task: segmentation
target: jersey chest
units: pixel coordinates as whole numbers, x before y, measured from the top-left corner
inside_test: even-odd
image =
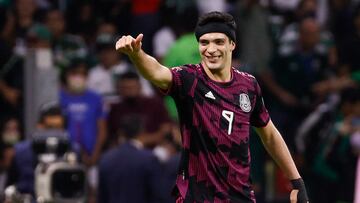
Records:
[[[193,104],[193,123],[198,126],[202,126],[218,136],[228,136],[237,140],[247,137],[249,133],[251,115],[255,105],[256,100],[254,91],[243,84],[239,82],[233,82],[232,84],[224,86],[218,84],[210,83],[209,82],[199,79],[195,82],[191,93],[189,102]]]

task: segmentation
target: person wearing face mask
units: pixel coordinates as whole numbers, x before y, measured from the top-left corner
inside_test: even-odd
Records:
[[[32,146],[32,139],[28,139],[23,141],[16,144],[14,148],[14,154],[8,173],[7,181],[6,185],[14,185],[20,194],[29,194],[34,195],[34,174],[35,168],[38,162],[37,158],[33,151]],[[38,132],[50,130],[64,130],[65,123],[65,119],[59,106],[58,103],[51,102],[44,104],[40,107],[39,119],[36,128]],[[72,150],[77,151],[75,146],[73,146]]]
[[[62,75],[63,83],[63,87],[60,91],[60,104],[67,120],[66,128],[70,136],[70,141],[80,147],[81,159],[88,169],[89,190],[90,198],[95,198],[94,193],[97,186],[97,163],[103,149],[103,147],[106,137],[106,121],[105,119],[106,115],[102,96],[86,88],[87,80],[87,66],[84,60],[80,59],[73,59],[69,67],[65,69]]]
[[[0,201],[1,203],[4,199],[4,193],[8,177],[10,165],[14,155],[14,145],[19,141],[20,137],[20,131],[18,121],[15,117],[9,117],[5,119],[0,121],[0,133],[1,137],[0,142]]]
[[[141,86],[140,79],[137,73],[133,72],[126,72],[119,76],[117,83],[117,89],[119,96],[120,94],[121,101],[111,106],[110,109],[108,119],[109,132],[112,132],[109,135],[109,145],[112,146],[116,143],[116,138],[115,133],[121,130],[119,124],[118,126],[118,121],[129,114],[138,115],[144,120],[145,130],[146,137],[145,135],[144,146],[152,148],[161,142],[162,142],[165,136],[170,130],[171,126],[169,117],[164,105],[161,99],[155,98],[146,97],[142,96],[141,91]],[[157,108],[150,108],[155,107]]]
[[[100,155],[105,138],[106,133],[105,124],[105,113],[102,98],[100,95],[86,88],[87,78],[87,67],[85,62],[80,59],[74,59],[70,66],[63,73],[62,77],[64,85],[60,92],[60,104],[67,120],[67,125],[66,127],[70,135],[71,141],[78,144],[81,148],[83,161],[88,166],[95,165]]]
[[[13,146],[14,145],[21,140],[21,131],[19,121],[16,117],[9,117],[4,119],[0,128],[1,136],[1,141],[7,145]]]

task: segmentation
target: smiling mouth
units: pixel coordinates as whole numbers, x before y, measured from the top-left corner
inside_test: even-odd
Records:
[[[221,58],[219,57],[221,56],[206,56],[207,58],[210,62],[215,61]]]

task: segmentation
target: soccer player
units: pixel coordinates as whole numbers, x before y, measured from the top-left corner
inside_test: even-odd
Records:
[[[199,50],[202,61],[198,64],[190,64],[170,69],[162,65],[152,57],[144,52],[141,48],[143,35],[139,34],[136,38],[129,36],[124,36],[116,42],[116,50],[128,55],[130,59],[144,77],[166,93],[170,94],[174,99],[178,108],[183,147],[179,173],[176,182],[177,202],[195,203],[202,202],[215,202],[240,203],[255,202],[254,192],[251,187],[250,170],[249,138],[250,126],[254,126],[259,134],[266,149],[291,181],[293,188],[290,196],[291,202],[309,202],[304,183],[280,134],[272,122],[263,102],[260,88],[255,78],[247,73],[241,72],[231,66],[232,52],[235,48],[236,37],[235,33],[236,25],[232,16],[228,14],[219,12],[210,12],[200,17],[195,30],[195,36],[199,43]]]

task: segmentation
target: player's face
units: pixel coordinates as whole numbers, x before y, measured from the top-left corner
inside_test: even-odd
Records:
[[[219,70],[226,68],[231,68],[231,62],[232,52],[235,48],[235,43],[228,38],[225,34],[221,33],[208,33],[203,35],[199,39],[199,49],[202,60],[202,64],[207,68],[214,71]]]

